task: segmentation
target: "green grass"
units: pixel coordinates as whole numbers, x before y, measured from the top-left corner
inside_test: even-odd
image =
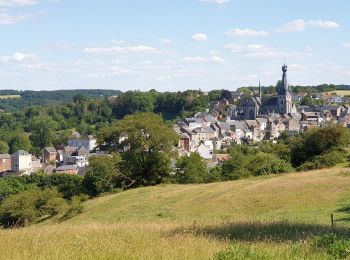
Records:
[[[0,99],[19,99],[22,97],[19,95],[0,95]]]
[[[153,187],[141,188],[103,197],[88,201],[82,213],[64,222],[53,219],[28,228],[0,231],[0,240],[2,244],[0,259],[169,259],[332,259],[331,255],[312,247],[310,241],[314,235],[320,235],[332,232],[341,237],[350,238],[350,169],[340,168],[273,176],[268,176],[237,181],[199,185],[164,185]],[[330,213],[335,213],[336,228],[330,226]]]

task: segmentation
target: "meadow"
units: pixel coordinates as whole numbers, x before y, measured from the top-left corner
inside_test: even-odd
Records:
[[[27,228],[0,231],[0,240],[2,244],[0,259],[244,259],[335,259],[330,254],[314,248],[311,241],[314,235],[334,233],[341,237],[350,238],[350,169],[339,168],[272,176],[265,176],[236,181],[198,185],[162,185],[154,187],[140,188],[105,196],[86,202],[84,211],[69,220],[62,221],[58,218],[44,221]],[[333,212],[335,219],[335,227],[331,227],[330,216]]]
[[[19,99],[22,97],[19,95],[0,95],[0,99]]]

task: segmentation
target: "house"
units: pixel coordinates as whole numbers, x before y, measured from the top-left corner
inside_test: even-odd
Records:
[[[305,93],[298,93],[296,94],[292,94],[292,100],[295,101],[300,101],[309,94]]]
[[[78,136],[72,137],[68,139],[68,146],[75,147],[80,147],[82,146],[90,151],[93,151],[97,146],[97,140],[94,136],[90,135],[88,136],[82,137],[81,135],[80,137]]]
[[[51,164],[56,162],[57,160],[57,152],[55,148],[53,147],[46,147],[43,149],[42,156],[42,160],[43,164]]]
[[[206,146],[203,142],[201,145],[196,148],[198,149],[196,149],[199,154],[203,159],[207,160],[211,160],[213,157],[213,151],[210,147]]]
[[[0,154],[0,173],[7,172],[5,171],[10,171],[11,169],[11,155],[9,154]]]
[[[11,155],[11,170],[14,172],[24,172],[24,174],[28,174],[32,173],[32,155],[25,151],[21,150],[19,150]]]
[[[327,100],[331,103],[342,103],[344,102],[344,98],[341,96],[334,95],[332,96]]]
[[[55,173],[65,174],[69,174],[74,175],[78,174],[78,167],[77,167],[73,165],[65,165],[58,167],[55,169],[54,170]]]

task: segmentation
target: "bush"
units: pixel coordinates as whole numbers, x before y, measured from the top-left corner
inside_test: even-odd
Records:
[[[345,158],[344,152],[337,150],[333,150],[322,155],[316,156],[310,161],[306,162],[299,167],[298,166],[298,171],[303,171],[319,169],[332,167],[340,163],[342,163],[346,161],[346,156]]]
[[[291,164],[283,160],[272,154],[260,153],[258,154],[250,157],[249,162],[247,165],[247,169],[255,176],[273,174],[277,174],[282,173],[291,172],[294,170],[291,165]]]
[[[184,156],[179,159],[176,164],[177,171],[176,172],[175,178],[178,183],[204,183],[206,178],[208,174],[208,171],[206,163],[205,163],[198,153],[193,153],[189,156]]]
[[[34,175],[20,177],[18,178],[23,178],[26,184],[34,184],[41,188],[57,188],[60,193],[62,194],[65,199],[69,199],[75,196],[86,193],[86,189],[83,185],[84,178],[81,176],[65,174],[54,174],[50,175],[38,174],[32,174]]]
[[[86,189],[91,196],[96,196],[102,193],[111,192],[116,188],[120,188],[122,186],[120,176],[121,174],[118,167],[118,163],[120,162],[120,157],[117,153],[110,157],[109,156],[103,157],[91,157],[89,166],[88,171],[85,177],[84,176],[83,184]]]
[[[329,125],[323,128],[319,128],[311,129],[307,131],[293,140],[290,145],[291,149],[291,161],[294,167],[298,167],[304,163],[308,161],[312,161],[314,157],[322,154],[336,148],[340,148],[347,145],[350,141],[349,134],[350,131],[346,128],[336,125]]]
[[[342,259],[347,258],[350,254],[350,241],[345,239],[339,238],[334,234],[333,233],[325,235],[313,237],[312,244],[316,249],[321,250],[322,250],[333,257],[337,259]]]
[[[15,195],[10,196],[6,198],[0,206],[0,224],[6,227],[21,226],[27,226],[34,222],[46,217],[51,217],[60,213],[64,211],[67,207],[67,203],[62,197],[60,193],[55,189],[48,188],[43,190],[36,188],[32,188],[34,189],[26,190]]]

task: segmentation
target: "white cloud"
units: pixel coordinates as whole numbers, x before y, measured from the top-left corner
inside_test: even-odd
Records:
[[[350,42],[346,43],[343,43],[342,46],[346,48],[350,48]]]
[[[34,54],[28,53],[29,54],[21,53],[14,53],[13,55],[9,56],[5,56],[1,58],[1,61],[5,63],[10,62],[20,62],[33,61],[37,59],[37,58]]]
[[[275,31],[280,32],[299,32],[303,31],[308,27],[319,28],[330,29],[334,29],[339,27],[338,23],[334,21],[320,20],[312,20],[306,21],[302,19],[298,19],[291,22],[285,24],[280,28]]]
[[[268,32],[264,31],[259,31],[252,29],[246,29],[234,28],[236,29],[231,29],[226,32],[225,31],[225,35],[230,36],[244,37],[261,36],[267,36],[268,34]]]
[[[276,49],[266,45],[251,44],[249,45],[233,44],[229,44],[224,47],[230,52],[235,53],[243,54],[245,58],[250,59],[282,59],[286,57],[292,57],[293,59],[300,58],[304,58],[307,53],[299,52],[288,52],[280,51]]]
[[[15,24],[19,22],[33,17],[33,15],[11,15],[7,13],[0,13],[0,25],[10,25]]]
[[[35,0],[0,0],[0,7],[18,6],[21,6],[34,5],[39,3],[39,1]]]
[[[221,64],[225,62],[223,58],[218,56],[202,57],[198,56],[196,57],[185,57],[183,60],[184,62],[189,63],[212,63]]]
[[[201,0],[201,2],[209,2],[217,4],[222,5],[226,3],[230,2],[230,0]]]
[[[208,40],[208,36],[206,34],[202,33],[197,33],[192,36],[192,40],[197,41],[204,42]]]
[[[87,53],[92,54],[136,54],[153,53],[157,50],[156,49],[152,47],[140,45],[136,46],[121,47],[117,46],[108,48],[86,48],[83,50]]]
[[[165,38],[162,38],[158,39],[158,42],[161,44],[169,44],[173,41],[171,39]]]

